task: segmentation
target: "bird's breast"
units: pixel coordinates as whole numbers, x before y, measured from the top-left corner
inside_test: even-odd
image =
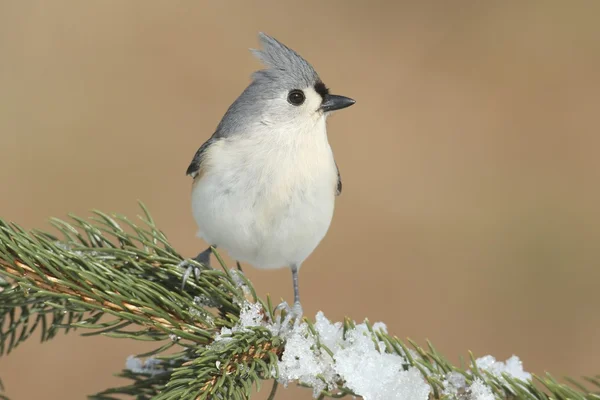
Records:
[[[216,143],[207,158],[208,164],[204,170],[207,178],[211,176],[221,182],[222,190],[239,192],[252,197],[263,196],[269,198],[270,202],[284,202],[295,196],[308,196],[312,193],[330,192],[334,195],[337,182],[337,172],[332,152],[325,133],[321,134],[303,135],[268,134],[245,137],[226,138]]]
[[[204,173],[194,186],[192,202],[200,236],[212,244],[220,245],[241,260],[245,260],[257,266],[274,267],[286,262],[301,262],[314,248],[326,233],[332,219],[337,181],[337,172],[331,149],[324,134],[319,138],[295,139],[269,136],[221,139],[213,145],[206,157]]]

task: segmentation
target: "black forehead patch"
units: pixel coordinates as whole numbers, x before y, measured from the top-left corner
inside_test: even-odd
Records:
[[[330,94],[329,93],[329,89],[326,86],[322,81],[318,81],[314,86],[315,91],[324,99],[326,95]]]

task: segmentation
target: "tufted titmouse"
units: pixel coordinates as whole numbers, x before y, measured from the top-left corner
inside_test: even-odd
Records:
[[[265,64],[266,69],[255,72],[251,83],[228,109],[212,136],[195,153],[186,173],[193,178],[192,201],[193,215],[199,227],[198,236],[214,247],[225,249],[236,260],[249,263],[256,267],[268,269],[287,267],[292,269],[295,313],[302,315],[298,285],[298,271],[302,263],[313,251],[327,232],[333,216],[335,198],[342,190],[341,178],[327,138],[326,119],[330,112],[351,106],[355,101],[347,97],[332,95],[311,65],[295,52],[268,35],[260,33],[259,37],[263,50],[252,50],[253,54]],[[197,262],[209,266],[210,247],[194,258]],[[184,277],[184,284],[193,268],[189,266]]]

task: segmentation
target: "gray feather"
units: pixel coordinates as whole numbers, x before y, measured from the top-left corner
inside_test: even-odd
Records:
[[[314,86],[320,80],[318,75],[312,66],[296,52],[275,39],[261,32],[259,36],[260,41],[263,46],[262,50],[251,49],[252,53],[268,67],[266,70],[257,71],[254,75],[254,79],[258,79],[277,80],[290,89],[301,89]]]
[[[215,140],[212,136],[198,149],[186,171],[186,175],[190,175],[194,178],[200,169],[202,163],[207,150],[210,146]]]
[[[248,135],[255,131],[252,127],[269,123],[268,119],[273,120],[271,101],[282,97],[282,93],[286,93],[293,89],[302,89],[313,86],[321,81],[313,67],[297,53],[275,39],[263,33],[259,33],[259,39],[263,47],[261,50],[251,49],[252,53],[268,67],[252,74],[252,81],[249,85],[228,109],[210,139],[202,145],[195,155],[187,170],[187,174],[194,176],[196,172],[200,170],[204,155],[209,146],[219,139],[239,135]],[[341,188],[340,182],[337,188]]]
[[[264,119],[268,117],[273,118],[271,100],[281,98],[282,94],[294,89],[302,89],[313,86],[320,80],[318,75],[310,64],[294,51],[266,34],[260,32],[259,37],[263,50],[252,49],[252,53],[262,61],[267,68],[256,72],[252,76],[253,80],[249,85],[229,108],[219,124],[213,137],[217,138],[228,137],[238,134],[246,134],[253,131],[251,126],[265,123]]]
[[[337,196],[341,195],[342,191],[342,181],[340,173],[339,168],[335,162],[334,160],[335,166],[336,164],[337,176],[337,181],[336,196]]]

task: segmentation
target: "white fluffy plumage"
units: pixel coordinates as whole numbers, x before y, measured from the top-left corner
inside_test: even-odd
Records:
[[[236,260],[248,263],[258,268],[272,268],[291,267],[293,278],[296,310],[300,310],[297,270],[324,237],[332,221],[335,198],[341,191],[341,179],[327,137],[326,120],[329,113],[355,104],[353,99],[331,94],[310,64],[295,52],[273,38],[260,34],[263,49],[253,52],[268,68],[253,73],[253,80],[229,108],[212,136],[196,153],[186,173],[194,178],[192,193],[192,211],[199,228],[198,235],[210,245],[226,250]],[[209,249],[199,254],[194,260],[208,265],[210,253]],[[189,267],[185,276],[189,276]]]
[[[325,235],[332,220],[337,182],[337,172],[332,152],[327,139],[325,117],[323,113],[314,112],[312,118],[304,118],[291,124],[263,125],[259,132],[241,137],[225,138],[217,141],[207,150],[203,164],[201,177],[195,182],[192,192],[192,207],[194,216],[199,227],[198,235],[208,243],[224,248],[236,260],[247,262],[258,268],[274,268],[298,266],[310,255]],[[312,108],[319,96],[313,89],[307,87],[306,107]]]

